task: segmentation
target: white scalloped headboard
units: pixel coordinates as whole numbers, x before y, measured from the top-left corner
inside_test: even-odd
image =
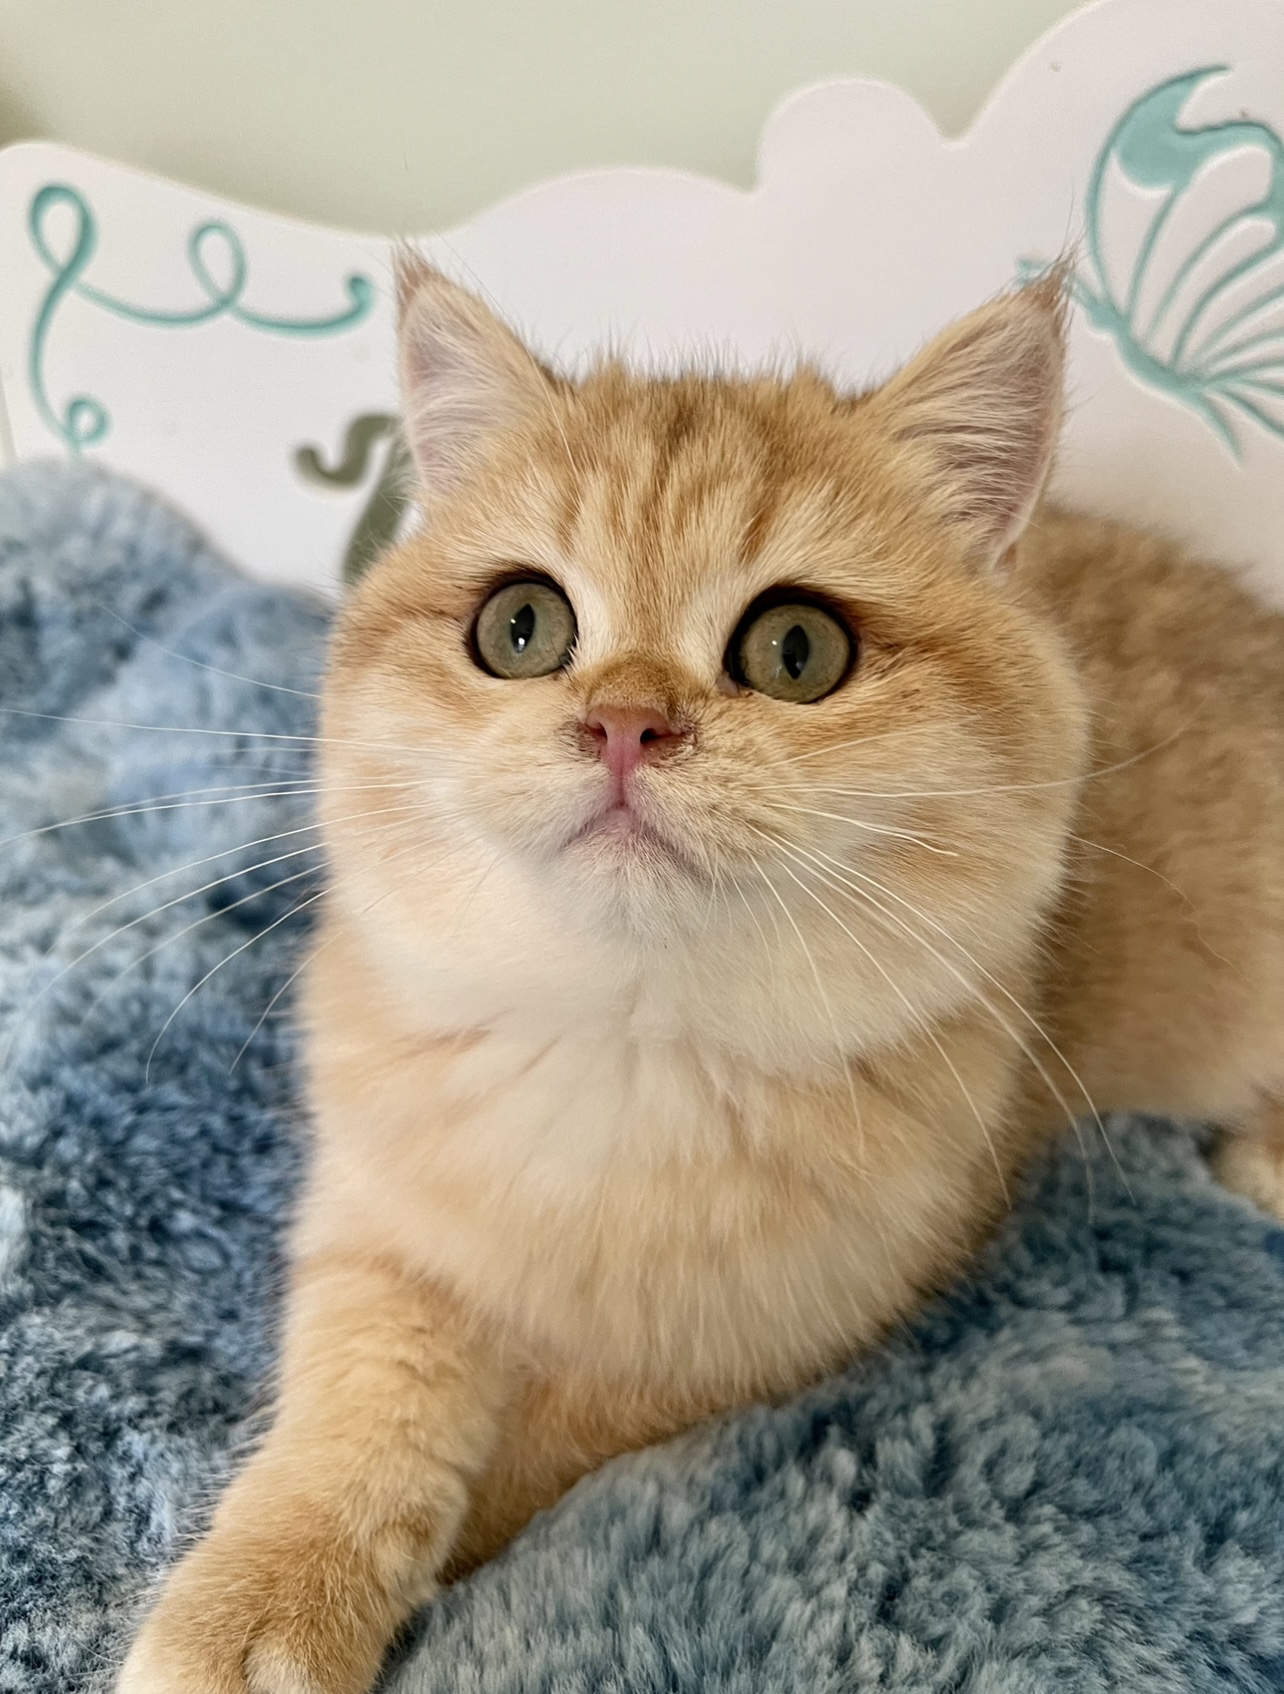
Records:
[[[1057,492],[1086,508],[1159,525],[1248,570],[1259,589],[1284,605],[1284,11],[1282,0],[1101,0],[1057,26],[1012,69],[965,137],[947,142],[910,97],[882,83],[837,80],[789,98],[765,128],[757,187],[748,192],[677,172],[619,168],[536,186],[422,246],[439,264],[486,294],[554,364],[571,369],[606,342],[653,369],[693,360],[745,368],[807,355],[853,386],[885,373],[941,325],[1073,245],[1077,254],[1069,419]],[[0,152],[0,382],[10,455],[87,454],[166,492],[243,565],[267,577],[334,588],[345,556],[359,557],[398,521],[391,466],[396,453],[389,244],[265,214],[50,143],[23,143]]]

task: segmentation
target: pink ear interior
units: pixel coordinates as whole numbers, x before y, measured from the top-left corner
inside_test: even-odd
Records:
[[[1059,272],[982,308],[947,329],[882,390],[875,400],[891,434],[913,452],[929,500],[944,521],[962,529],[969,551],[986,564],[994,563],[1019,537],[1042,491],[1053,457],[1061,423],[1064,361],[1064,288]]]
[[[548,395],[548,381],[532,354],[481,301],[417,258],[403,258],[398,261],[399,361],[406,436],[424,493],[431,498],[448,492],[465,473],[488,436],[506,427]]]

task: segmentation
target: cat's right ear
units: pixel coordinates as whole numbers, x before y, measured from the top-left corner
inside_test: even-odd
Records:
[[[988,304],[948,328],[868,401],[867,416],[881,424],[913,477],[926,507],[954,532],[967,555],[985,567],[998,561],[1020,535],[1042,492],[1051,464],[1061,424],[1067,277],[1063,266],[1046,276]]]
[[[417,469],[422,491],[430,501],[447,493],[469,469],[486,437],[515,423],[534,408],[551,402],[554,384],[531,352],[482,302],[408,250],[396,257],[399,363],[405,436]]]

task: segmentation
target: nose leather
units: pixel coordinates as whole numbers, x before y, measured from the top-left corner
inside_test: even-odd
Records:
[[[665,715],[657,709],[603,705],[592,709],[585,717],[584,729],[596,742],[599,756],[612,775],[618,795],[622,800],[629,778],[639,765],[651,762],[669,751],[682,736]]]

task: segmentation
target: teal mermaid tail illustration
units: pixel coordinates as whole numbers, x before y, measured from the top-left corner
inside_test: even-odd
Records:
[[[307,482],[339,488],[355,488],[365,485],[381,444],[384,448],[382,462],[372,482],[369,494],[349,537],[341,567],[341,581],[350,587],[386,548],[396,540],[412,501],[413,467],[397,416],[374,412],[354,417],[347,426],[338,461],[333,467],[325,465],[315,445],[302,445],[294,453],[295,470]]]

